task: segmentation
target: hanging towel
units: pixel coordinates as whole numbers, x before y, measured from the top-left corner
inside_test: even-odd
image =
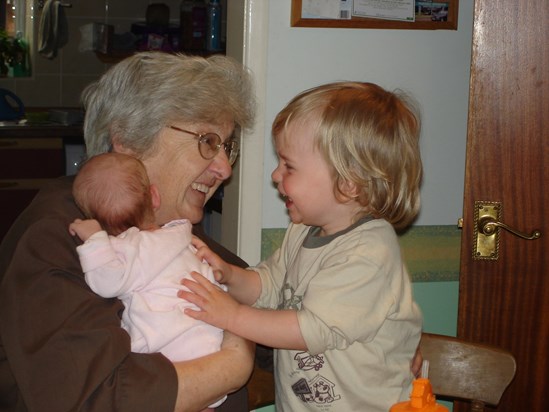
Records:
[[[47,0],[44,5],[39,25],[38,42],[38,52],[43,56],[49,59],[54,59],[57,55],[57,51],[68,42],[68,27],[64,9],[59,0]]]

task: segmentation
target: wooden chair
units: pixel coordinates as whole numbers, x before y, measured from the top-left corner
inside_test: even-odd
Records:
[[[515,358],[508,352],[496,347],[467,342],[453,337],[423,333],[420,345],[423,358],[429,361],[429,378],[435,394],[443,397],[471,402],[471,411],[478,412],[483,411],[485,404],[494,405],[498,404],[503,393],[514,377],[516,366]],[[256,366],[247,387],[249,407],[250,411],[274,403],[274,387],[273,374]]]
[[[274,380],[273,373],[265,370],[256,365],[248,384],[246,385],[248,393],[248,409],[252,411],[265,406],[274,404],[275,399],[274,388]]]
[[[273,351],[269,348],[258,344],[256,347],[255,366],[250,379],[247,384],[248,402],[248,409],[251,411],[261,407],[273,404],[275,400],[274,385],[274,377],[272,372],[273,368]]]
[[[516,363],[512,354],[497,347],[468,342],[452,337],[433,334],[423,333],[420,346],[423,359],[429,361],[429,370],[428,377],[431,382],[434,394],[440,397],[469,401],[471,405],[471,411],[478,412],[483,411],[486,404],[494,406],[498,404],[502,395],[514,377],[516,369]]]

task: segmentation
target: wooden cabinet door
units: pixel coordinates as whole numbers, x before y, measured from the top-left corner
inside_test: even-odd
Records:
[[[20,213],[27,207],[38,191],[49,179],[65,175],[65,164],[63,142],[62,138],[0,138],[0,242]]]

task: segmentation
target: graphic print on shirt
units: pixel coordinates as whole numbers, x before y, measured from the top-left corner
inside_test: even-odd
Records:
[[[312,379],[308,380],[302,377],[292,385],[292,390],[303,402],[321,405],[328,405],[337,400],[341,399],[341,396],[335,393],[335,384],[325,377],[317,373]],[[323,366],[325,362],[323,354],[315,355],[311,355],[306,351],[296,353],[294,359],[296,362],[296,369],[303,371],[309,371],[313,370],[318,372]],[[294,288],[288,283],[286,283],[282,289],[282,303],[278,309],[287,309],[300,310],[302,305],[303,295],[296,295]]]
[[[302,378],[292,385],[292,389],[295,395],[299,397],[303,402],[321,405],[331,404],[333,402],[340,399],[340,395],[335,394],[335,384],[334,384],[324,377],[320,375],[316,375],[315,377],[308,381],[304,378]]]
[[[283,309],[300,310],[303,298],[303,295],[296,295],[293,287],[289,283],[285,283],[281,291],[282,298],[282,302],[278,308],[279,310]]]
[[[298,352],[294,357],[298,364],[297,367],[301,370],[313,370],[317,371],[321,369],[324,362],[324,357],[321,355],[311,355],[306,352]]]

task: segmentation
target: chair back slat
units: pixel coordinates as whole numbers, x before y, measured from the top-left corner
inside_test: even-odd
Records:
[[[473,401],[477,408],[483,404],[497,405],[503,393],[513,379],[516,369],[516,363],[513,355],[509,352],[496,347],[468,342],[453,337],[423,333],[420,345],[423,358],[429,361],[429,377],[435,394],[447,397]]]

